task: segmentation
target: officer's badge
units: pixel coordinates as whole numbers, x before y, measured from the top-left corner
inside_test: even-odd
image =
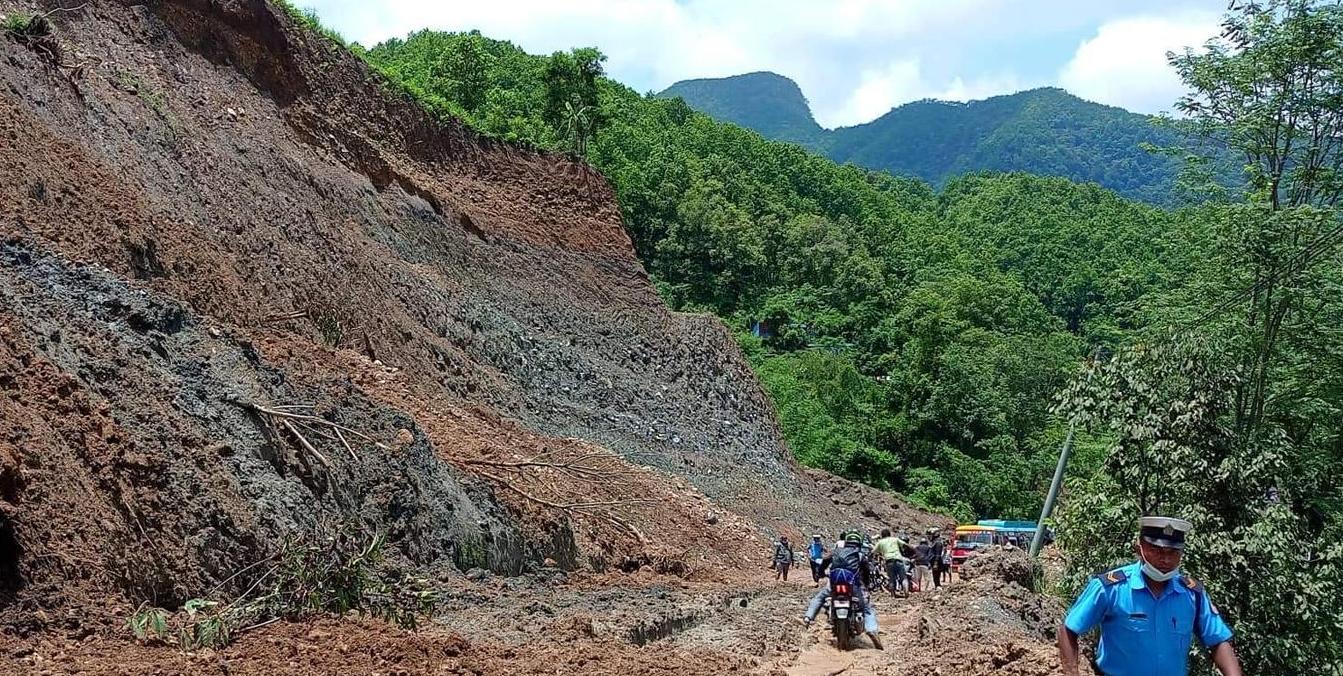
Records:
[[[1104,573],[1099,576],[1103,583],[1108,586],[1109,585],[1117,584],[1126,580],[1127,576],[1121,569],[1116,569],[1108,572]]]

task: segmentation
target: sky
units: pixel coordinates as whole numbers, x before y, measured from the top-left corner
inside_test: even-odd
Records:
[[[488,37],[513,41],[528,52],[541,54],[593,45],[607,55],[607,75],[641,92],[659,91],[680,80],[773,70],[798,82],[818,122],[828,128],[869,122],[902,103],[927,98],[966,101],[1043,86],[1058,86],[1088,100],[1150,114],[1169,110],[1184,88],[1166,62],[1166,51],[1198,46],[1217,33],[1226,0],[413,0],[294,0],[297,5],[315,10],[325,25],[366,46],[422,28],[451,31],[479,30]]]

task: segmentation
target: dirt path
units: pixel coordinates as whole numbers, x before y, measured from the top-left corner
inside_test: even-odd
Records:
[[[663,576],[635,575],[580,579],[558,585],[531,578],[489,578],[455,590],[441,615],[419,632],[408,632],[368,619],[319,618],[302,622],[280,622],[243,636],[236,644],[219,651],[183,652],[174,648],[137,645],[123,638],[62,636],[49,633],[19,643],[0,636],[0,673],[101,674],[127,673],[313,676],[338,673],[418,674],[583,674],[587,676],[620,676],[633,673],[672,676],[826,676],[864,674],[892,676],[960,675],[1050,676],[1059,673],[1052,645],[1044,634],[1058,621],[1055,614],[1036,616],[1037,599],[1023,589],[994,580],[975,581],[898,600],[882,594],[875,600],[886,650],[877,650],[864,638],[852,651],[837,650],[823,618],[805,630],[798,621],[814,588],[805,580],[780,583],[759,578],[733,582],[691,582]]]
[[[801,638],[795,653],[779,661],[776,672],[794,676],[832,676],[836,674],[874,674],[890,676],[920,676],[928,674],[1050,676],[1060,673],[1052,636],[1064,610],[1058,601],[1030,592],[1017,583],[1022,565],[1029,572],[1026,556],[1019,552],[995,552],[970,580],[960,579],[937,590],[913,594],[908,598],[893,598],[884,592],[875,597],[884,650],[877,650],[864,638],[854,650],[838,651],[822,617]]]
[[[875,598],[884,650],[877,650],[865,637],[851,650],[838,650],[823,617],[819,617],[809,632],[810,643],[799,652],[791,665],[785,668],[787,676],[831,676],[837,674],[896,674],[898,667],[921,649],[918,633],[919,619],[926,600],[932,598],[932,594],[915,594],[907,598],[892,598],[883,592]]]

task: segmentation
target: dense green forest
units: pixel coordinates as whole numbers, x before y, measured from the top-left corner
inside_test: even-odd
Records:
[[[1185,263],[1171,242],[1183,227],[1179,217],[1126,200],[1095,186],[1022,174],[974,175],[952,180],[939,195],[923,182],[845,166],[694,112],[680,100],[644,96],[601,75],[601,54],[589,48],[542,58],[482,35],[422,32],[369,49],[368,60],[433,104],[461,116],[489,134],[585,153],[612,181],[638,253],[672,307],[717,313],[739,332],[747,353],[776,402],[790,446],[801,462],[905,493],[917,502],[967,519],[978,516],[1026,517],[1037,511],[1061,434],[1048,408],[1093,343],[1113,344],[1133,327],[1145,294],[1166,287]],[[759,340],[746,332],[758,320],[773,333]]]
[[[964,173],[980,171],[1020,171],[1099,184],[1130,198],[1165,206],[1175,205],[1179,194],[1174,190],[1183,165],[1178,154],[1158,154],[1146,151],[1146,144],[1175,149],[1191,143],[1169,125],[1154,125],[1153,118],[1086,101],[1057,88],[1042,88],[966,103],[926,100],[905,104],[869,123],[825,131],[813,119],[804,97],[793,80],[771,73],[755,73],[726,78],[684,81],[674,84],[658,96],[683,98],[690,106],[719,120],[750,128],[771,139],[795,142],[834,160],[922,179],[937,187]],[[1220,172],[1222,179],[1235,179],[1224,160]]]
[[[1234,156],[1245,169],[1240,187],[1227,193],[1200,170],[1184,174],[1183,186],[1208,199],[1173,212],[1133,202],[1093,185],[1018,173],[961,175],[936,192],[927,183],[845,166],[694,112],[683,101],[639,94],[603,76],[601,53],[589,48],[538,57],[482,35],[421,32],[357,52],[435,113],[459,116],[486,134],[582,155],[611,179],[639,255],[671,306],[717,313],[731,325],[776,403],[791,449],[803,462],[906,493],[913,501],[957,515],[1033,516],[1067,420],[1082,426],[1057,525],[1074,586],[1096,570],[1132,558],[1134,520],[1146,512],[1180,515],[1196,525],[1184,563],[1207,587],[1233,626],[1247,673],[1343,673],[1343,432],[1343,220],[1343,5],[1315,0],[1233,4],[1219,34],[1203,50],[1170,55],[1190,93],[1177,103],[1186,131]],[[747,331],[757,321],[772,329],[761,339]],[[1079,374],[1085,354],[1100,355]]]

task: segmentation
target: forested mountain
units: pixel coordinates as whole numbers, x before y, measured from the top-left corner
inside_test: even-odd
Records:
[[[1179,159],[1143,149],[1144,143],[1167,148],[1187,143],[1170,129],[1154,126],[1150,117],[1086,101],[1057,88],[1042,88],[966,103],[926,100],[904,104],[870,123],[831,130],[810,129],[803,125],[780,126],[778,119],[811,120],[810,110],[798,107],[806,101],[793,81],[773,73],[757,73],[746,76],[679,82],[659,95],[681,97],[692,107],[717,119],[749,127],[772,139],[797,142],[836,161],[916,177],[940,187],[951,177],[975,171],[1021,171],[1099,184],[1130,198],[1167,206],[1175,201],[1174,183],[1180,167]],[[779,96],[786,91],[797,91],[795,96]]]
[[[1091,185],[1023,174],[973,175],[950,181],[939,194],[922,181],[841,164],[693,111],[681,99],[644,96],[601,75],[601,54],[589,48],[540,57],[480,35],[423,32],[375,46],[365,57],[429,105],[464,118],[481,131],[546,147],[579,150],[613,182],[635,249],[673,308],[714,312],[734,327],[779,410],[786,438],[802,462],[906,493],[920,503],[968,518],[977,515],[1028,516],[1038,505],[1061,433],[1049,405],[1093,342],[1112,343],[1134,328],[1144,295],[1167,287],[1189,249],[1166,245],[1183,230],[1178,217]],[[762,339],[746,333],[756,321],[768,329]]]
[[[1343,670],[1343,625],[1321,620],[1343,615],[1343,332],[1343,227],[1339,209],[1343,194],[1343,79],[1334,76],[1343,47],[1343,7],[1335,3],[1234,3],[1211,49],[1175,55],[1171,63],[1191,92],[1177,104],[1198,137],[1238,158],[1234,189],[1222,191],[1198,171],[1181,177],[1183,186],[1217,197],[1173,211],[1129,200],[1093,184],[1020,173],[978,173],[929,183],[835,162],[695,112],[681,99],[643,96],[603,76],[601,52],[586,48],[539,57],[477,34],[416,33],[365,52],[363,56],[430,110],[459,117],[485,134],[579,154],[610,179],[638,254],[670,306],[718,314],[733,330],[774,403],[791,450],[802,462],[903,492],[917,502],[956,516],[1034,516],[1069,419],[1080,427],[1057,525],[1074,592],[1093,570],[1131,557],[1135,519],[1156,511],[1188,517],[1196,528],[1184,563],[1206,583],[1234,629],[1249,673],[1331,673]],[[1026,159],[1086,172],[1117,160],[1030,150],[1017,136],[1049,147],[1047,134],[1075,136],[1077,147],[1113,148],[1129,158],[1124,115],[1045,90],[993,101],[1011,113],[971,149],[1000,157],[1019,147]],[[1129,194],[1163,183],[1142,175],[1127,187]],[[1079,364],[1088,352],[1099,356],[1079,379]],[[939,108],[916,104],[931,126]]]
[[[825,131],[813,118],[808,102],[797,84],[789,78],[770,72],[756,72],[726,78],[685,80],[676,83],[661,93],[661,97],[681,97],[695,109],[719,121],[730,122],[753,130],[770,139],[796,142],[812,148],[819,143]]]

